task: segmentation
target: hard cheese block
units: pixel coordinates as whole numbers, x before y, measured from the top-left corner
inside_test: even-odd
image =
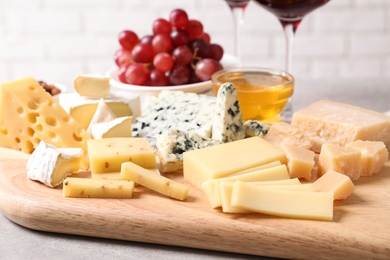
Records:
[[[337,200],[345,199],[356,189],[351,179],[347,176],[338,172],[334,171],[328,171],[313,183],[313,186],[316,191],[323,192],[332,192],[334,195],[334,199]]]
[[[139,138],[127,137],[122,138],[116,137],[118,138],[92,139],[88,141],[89,156],[91,167],[91,173],[100,173],[119,172],[121,169],[121,164],[124,162],[132,162],[143,167],[150,169],[157,168],[155,155],[153,150],[145,138]]]
[[[223,177],[233,173],[277,160],[279,160],[284,164],[286,160],[284,152],[278,149],[260,137],[253,137],[228,143],[226,143],[193,151],[185,152],[183,156],[183,169],[184,178],[188,181],[199,187],[203,181],[210,179]]]
[[[320,139],[325,143],[332,143],[344,146],[348,143],[357,140],[361,140],[380,141],[384,142],[388,149],[390,146],[390,117],[380,113],[355,106],[324,100],[320,100],[293,114],[292,124],[298,127],[304,132],[310,136],[316,137]]]
[[[59,102],[62,107],[85,129],[87,129],[96,111],[100,99],[89,99],[82,97],[76,93],[64,93],[59,96]],[[117,92],[112,92],[110,97],[104,99],[104,101],[111,110],[116,117],[131,116],[135,119],[137,117],[141,115],[140,98],[139,96],[134,94],[122,91],[115,91]]]
[[[68,147],[75,148],[82,148],[87,155],[87,141],[89,138],[84,129],[70,116],[64,110],[51,95],[44,90],[34,78],[29,77],[15,81],[2,84],[0,92],[0,145],[6,147],[22,151],[28,153],[32,153],[41,140],[60,148],[64,148]]]

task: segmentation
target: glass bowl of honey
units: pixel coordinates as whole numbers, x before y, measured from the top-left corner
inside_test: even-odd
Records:
[[[242,67],[238,68],[231,68],[218,71],[212,75],[212,91],[214,95],[217,95],[219,87],[224,83],[229,82],[233,83],[236,89],[239,103],[244,121],[249,120],[257,120],[272,123],[281,119],[279,115],[282,111],[293,94],[294,90],[294,77],[290,74],[282,70],[252,67]]]

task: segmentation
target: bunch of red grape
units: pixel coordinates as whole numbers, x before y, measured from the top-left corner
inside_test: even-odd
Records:
[[[120,33],[118,38],[121,48],[117,50],[114,56],[115,61],[118,67],[118,77],[121,82],[134,85],[153,86],[160,86],[181,85],[210,80],[212,74],[222,68],[220,61],[224,53],[223,49],[220,45],[210,42],[210,35],[203,30],[203,26],[200,21],[193,19],[189,19],[187,13],[181,9],[174,9],[169,16],[169,21],[163,18],[159,18],[154,21],[152,26],[153,34],[139,38],[137,34],[130,30],[125,30]]]

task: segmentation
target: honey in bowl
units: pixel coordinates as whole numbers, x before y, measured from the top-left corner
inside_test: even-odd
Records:
[[[219,71],[213,74],[212,79],[212,90],[214,95],[217,95],[219,87],[224,83],[229,82],[233,83],[235,85],[238,97],[239,104],[241,109],[244,121],[251,119],[268,122],[279,121],[280,119],[279,115],[287,103],[288,99],[292,96],[294,88],[294,79],[292,75],[284,71],[272,69],[256,68],[235,68],[233,69],[227,69]]]

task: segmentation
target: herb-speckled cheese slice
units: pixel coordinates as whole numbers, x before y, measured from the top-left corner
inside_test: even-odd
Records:
[[[218,90],[216,106],[216,113],[213,121],[212,134],[212,138],[219,141],[224,143],[239,140],[245,138],[245,131],[243,126],[242,115],[237,97],[236,89],[232,83],[224,83]]]

